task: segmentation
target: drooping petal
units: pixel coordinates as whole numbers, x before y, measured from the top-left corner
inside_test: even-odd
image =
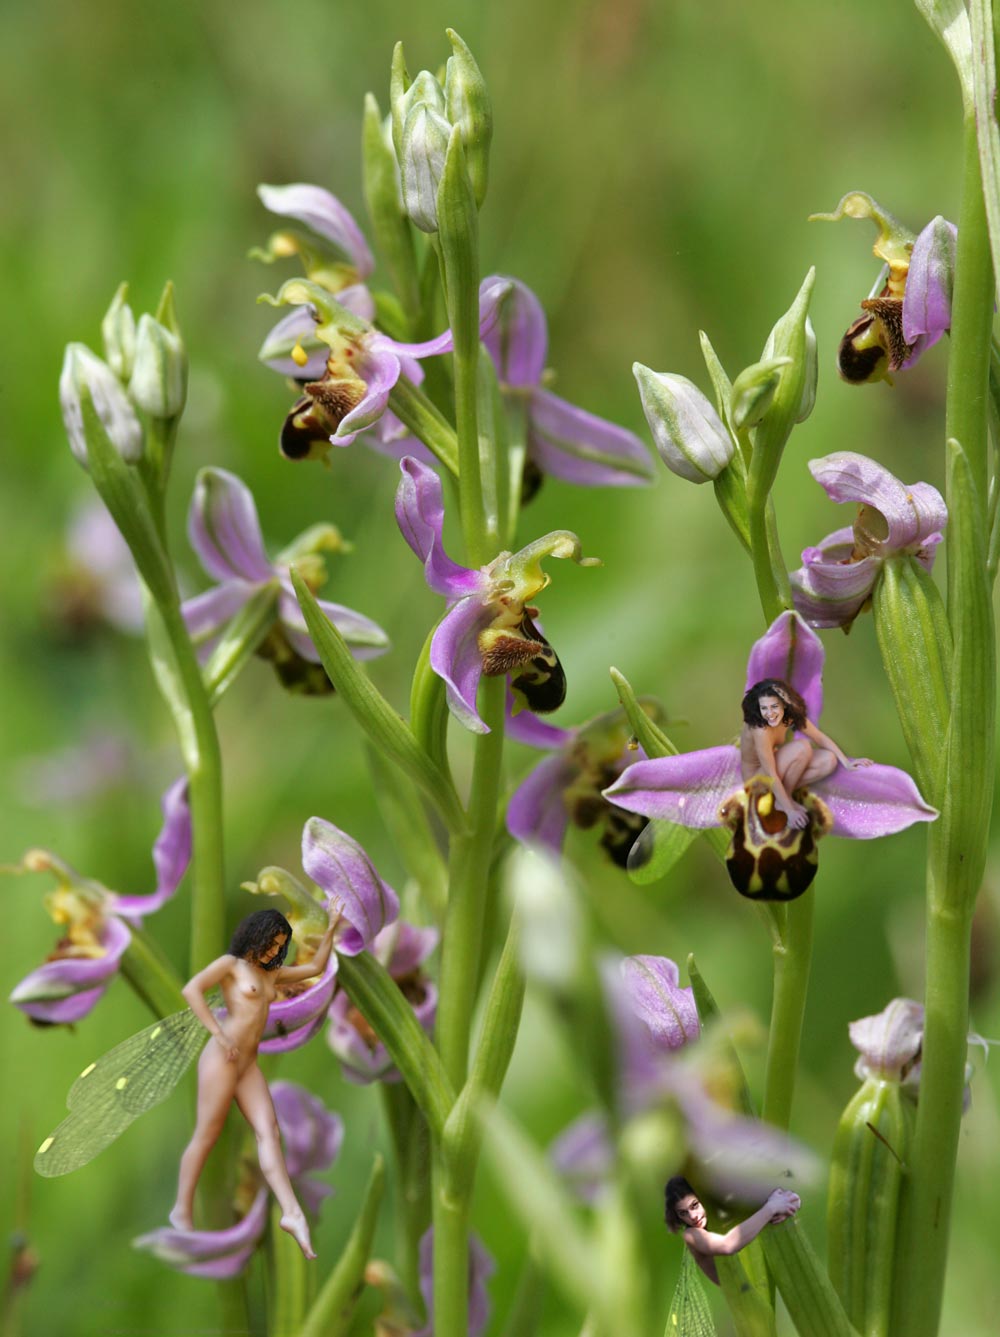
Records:
[[[486,340],[498,321],[502,300],[510,289],[511,281],[500,277],[492,277],[482,281],[479,294],[479,330],[481,339]],[[382,334],[376,334],[372,342],[378,347],[388,351],[400,358],[408,357],[420,359],[453,351],[453,334],[449,329],[432,339],[419,343],[405,343],[392,340]]]
[[[389,925],[378,934],[372,950],[393,977],[398,979],[411,974],[437,947],[440,937],[439,930],[433,927],[420,927],[403,920],[397,920],[395,924]]]
[[[475,733],[490,732],[476,710],[476,699],[483,666],[478,641],[479,632],[489,626],[494,616],[492,607],[471,596],[458,601],[442,620],[432,638],[430,653],[430,666],[445,682],[449,708],[464,727]]]
[[[343,605],[324,600],[316,600],[319,608],[345,639],[351,648],[353,656],[358,659],[373,658],[386,652],[390,645],[389,637],[378,624],[364,615]],[[314,663],[320,662],[320,657],[307,633],[305,620],[288,578],[282,578],[282,594],[279,600],[279,615],[289,641],[300,656]]]
[[[805,549],[802,554],[803,567],[789,575],[796,611],[813,627],[849,626],[870,596],[881,565],[881,559],[873,556],[854,559],[855,541],[853,528],[843,528],[829,535],[815,547]]]
[[[636,486],[652,482],[653,472],[648,450],[634,433],[574,406],[545,390],[537,388],[531,396],[528,438],[531,457],[544,472],[572,483],[587,486]]]
[[[369,948],[378,932],[398,916],[399,902],[395,891],[381,879],[363,848],[346,833],[324,819],[312,816],[304,826],[302,841],[302,863],[307,873],[331,899],[331,910],[341,913],[345,921],[334,938],[337,951],[352,957]]]
[[[258,359],[271,369],[285,376],[299,380],[320,380],[326,370],[330,349],[316,337],[316,322],[309,304],[295,307],[273,326],[267,335],[258,353]],[[307,354],[307,360],[301,365],[290,356],[297,345]]]
[[[367,387],[360,401],[341,420],[336,431],[330,438],[332,444],[341,448],[351,444],[359,433],[371,427],[385,411],[391,391],[400,377],[401,369],[399,357],[384,345],[390,342],[379,336],[374,336],[365,342],[355,370]]]
[[[832,775],[811,786],[828,807],[834,818],[833,835],[859,839],[870,839],[897,833],[916,823],[934,821],[938,815],[937,810],[926,803],[913,780],[906,772],[891,766],[878,764],[849,770],[840,764]]]
[[[469,1233],[468,1321],[468,1337],[480,1337],[488,1322],[490,1311],[490,1302],[485,1285],[496,1269],[496,1264],[475,1233]],[[431,1226],[421,1238],[419,1246],[419,1282],[426,1309],[428,1320],[427,1326],[414,1333],[412,1337],[434,1337],[433,1280],[434,1230]]]
[[[319,1030],[337,986],[337,959],[334,953],[319,978],[307,988],[290,996],[276,999],[269,1008],[264,1040],[259,1044],[262,1052],[287,1052],[304,1044]]]
[[[206,572],[221,581],[235,579],[257,583],[269,581],[275,574],[265,552],[255,503],[249,488],[234,474],[218,468],[206,468],[199,471],[189,513],[188,528],[189,539]]]
[[[345,993],[339,992],[335,997],[328,1014],[330,1024],[327,1033],[327,1043],[340,1062],[345,1076],[353,1084],[366,1085],[376,1081],[394,1084],[403,1080],[384,1044],[353,1008]],[[429,981],[423,981],[423,997],[412,1005],[417,1020],[426,1032],[431,1033],[434,1024],[438,997],[436,987]]]
[[[510,798],[506,814],[507,829],[514,838],[528,845],[542,845],[558,856],[561,852],[569,818],[563,795],[566,787],[572,780],[578,769],[566,756],[559,754],[545,759],[532,770]]]
[[[268,1191],[263,1187],[257,1194],[249,1211],[239,1222],[229,1228],[213,1231],[195,1230],[185,1231],[166,1226],[133,1240],[133,1247],[147,1251],[173,1268],[204,1277],[222,1278],[235,1275],[240,1271],[263,1236],[267,1224],[268,1206]],[[216,1265],[216,1270],[204,1270],[207,1264]]]
[[[848,1028],[851,1042],[860,1054],[855,1071],[859,1077],[871,1077],[901,1081],[921,1054],[924,1025],[924,1007],[920,1003],[904,998],[895,998],[880,1013],[850,1022]]]
[[[625,958],[621,966],[626,995],[635,1013],[645,1024],[656,1047],[661,1050],[676,1050],[698,1038],[701,1029],[692,989],[679,986],[679,969],[671,959],[657,956],[640,955]]]
[[[10,994],[9,1001],[35,1020],[51,1024],[67,1024],[80,1020],[96,1005],[119,968],[120,959],[131,940],[131,932],[124,921],[110,914],[102,923],[99,935],[101,955],[64,955],[46,962],[21,980]]]
[[[461,566],[448,557],[443,546],[444,507],[441,482],[434,470],[409,456],[400,462],[401,476],[395,499],[395,513],[401,533],[412,550],[424,564],[426,579],[431,588],[450,599],[458,598],[481,591],[489,582],[481,572]]]
[[[327,1108],[320,1098],[296,1083],[277,1080],[269,1086],[283,1140],[286,1165],[290,1178],[295,1179],[306,1173],[326,1170],[334,1163],[340,1153],[344,1134],[343,1120],[339,1114]]]
[[[742,784],[739,749],[731,744],[698,751],[640,761],[626,768],[613,785],[603,791],[604,797],[618,806],[649,817],[665,819],[688,827],[703,829],[719,825],[718,809],[722,801]]]
[[[810,720],[817,720],[822,710],[822,670],[825,653],[821,641],[796,612],[783,612],[771,625],[765,635],[754,644],[749,657],[745,691],[766,678],[775,678],[789,683],[805,700]]]
[[[483,340],[494,362],[499,380],[507,386],[530,388],[540,384],[547,360],[547,322],[538,297],[521,281],[501,276],[492,276],[483,280],[480,286],[481,296],[498,282],[511,285],[500,305],[497,320]]]
[[[797,1183],[812,1183],[818,1178],[820,1167],[818,1159],[812,1151],[772,1125],[735,1114],[718,1105],[705,1094],[697,1080],[683,1082],[676,1094],[687,1124],[688,1143],[706,1179],[721,1195],[734,1194],[743,1199],[763,1198],[778,1184],[790,1187]]]
[[[916,549],[934,537],[938,540],[948,518],[945,502],[938,490],[926,483],[904,484],[879,463],[855,452],[836,452],[828,456],[810,462],[809,467],[813,476],[834,502],[854,502],[877,511],[885,522],[885,533],[879,523],[866,523],[866,516],[861,516],[855,531],[871,552],[882,556],[895,551]]]
[[[153,860],[156,873],[156,890],[148,895],[114,895],[113,906],[115,913],[141,922],[141,917],[158,909],[173,896],[190,862],[192,846],[192,825],[188,794],[188,778],[184,775],[169,787],[162,799],[163,824],[153,847]]]
[[[185,624],[195,646],[200,660],[204,662],[211,653],[223,628],[261,587],[241,580],[228,580],[184,602],[181,609]]]
[[[903,335],[908,345],[915,343],[919,336],[924,336],[923,349],[933,346],[950,327],[957,241],[957,227],[939,215],[924,228],[914,242],[904,294],[902,311]]]
[[[610,1183],[614,1165],[615,1154],[606,1116],[599,1111],[590,1111],[578,1117],[550,1144],[548,1152],[550,1161],[569,1186],[575,1196],[588,1205],[593,1205]]]
[[[574,729],[565,729],[542,720],[530,710],[521,708],[515,712],[515,700],[513,694],[508,688],[505,705],[505,728],[507,737],[512,740],[535,748],[554,749],[569,746],[578,732]]]
[[[302,222],[319,235],[330,241],[348,256],[362,278],[366,278],[374,270],[374,259],[365,239],[351,214],[337,198],[321,187],[302,183],[296,183],[281,187],[263,184],[258,187],[257,193],[263,204],[270,212]]]

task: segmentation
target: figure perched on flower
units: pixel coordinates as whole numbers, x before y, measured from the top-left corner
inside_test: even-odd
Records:
[[[827,832],[862,839],[895,833],[918,821],[932,821],[938,814],[922,798],[910,776],[894,767],[851,760],[812,723],[821,713],[823,648],[819,640],[796,613],[782,613],[753,648],[748,662],[744,728],[739,744],[641,761],[629,767],[604,795],[627,810],[697,828],[727,825],[734,832],[726,860],[732,881],[741,893],[757,899],[789,899],[806,891],[816,872],[815,840]],[[789,728],[798,736],[787,740]]]

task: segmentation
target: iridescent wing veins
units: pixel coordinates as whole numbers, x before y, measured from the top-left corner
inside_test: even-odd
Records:
[[[118,1138],[135,1119],[167,1098],[207,1040],[206,1031],[194,1013],[187,1009],[158,1021],[114,1047],[82,1072],[69,1091],[66,1103],[71,1113],[42,1144],[34,1160],[35,1171],[47,1177],[62,1175],[82,1167]]]

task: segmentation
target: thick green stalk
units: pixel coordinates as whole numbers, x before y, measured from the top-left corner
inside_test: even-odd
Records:
[[[964,198],[961,212],[957,248],[947,392],[946,437],[959,441],[969,460],[973,478],[985,513],[989,489],[988,443],[989,370],[991,357],[993,313],[993,271],[980,177],[975,119],[969,116],[965,128]]]
[[[193,830],[190,966],[192,974],[216,957],[224,944],[225,930],[221,754],[211,708],[201,673],[177,600],[154,601],[147,600],[147,623],[150,652],[156,679],[173,717],[189,782],[189,799]]]
[[[135,992],[157,1017],[161,1018],[184,1009],[186,1004],[181,992],[181,982],[171,964],[158,948],[154,940],[142,929],[132,926],[131,940],[120,961],[121,972]]]
[[[761,495],[754,484],[754,477],[751,473],[748,483],[749,534],[753,569],[765,622],[770,625],[785,609],[774,572],[768,523],[767,494]]]
[[[324,1284],[303,1325],[297,1331],[297,1337],[345,1337],[352,1329],[356,1306],[364,1287],[365,1268],[371,1253],[384,1187],[384,1163],[381,1156],[376,1156],[361,1209],[340,1258]]]
[[[452,839],[449,892],[443,937],[439,999],[436,1027],[437,1045],[445,1071],[457,1091],[463,1087],[467,1071],[469,1039],[479,969],[485,900],[495,827],[503,743],[504,677],[482,679],[479,696],[480,713],[491,732],[478,736],[467,816],[469,833]]]
[[[893,1330],[900,1337],[932,1337],[939,1329],[967,1049],[970,923],[985,862],[992,788],[996,685],[995,642],[986,566],[985,518],[988,494],[988,380],[993,303],[993,278],[979,170],[974,117],[968,116],[965,128],[965,184],[959,231],[948,384],[948,612],[954,647],[951,713],[945,751],[940,818],[929,831],[926,938],[926,992],[920,1092],[909,1182],[903,1198]]]
[[[397,1260],[403,1281],[412,1297],[419,1295],[419,1241],[430,1223],[429,1142],[427,1126],[408,1089],[401,1083],[380,1083],[383,1110],[393,1143],[397,1170],[397,1205],[396,1218]]]
[[[781,940],[774,945],[774,985],[762,1115],[765,1120],[782,1128],[789,1126],[798,1061],[799,1049],[811,964],[815,891],[812,887],[795,901],[788,904],[785,927]]]

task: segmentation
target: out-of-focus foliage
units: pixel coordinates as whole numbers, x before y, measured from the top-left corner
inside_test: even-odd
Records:
[[[3,433],[0,863],[41,844],[115,889],[148,891],[160,791],[179,769],[174,740],[138,641],[88,622],[68,584],[64,535],[87,484],[65,445],[55,389],[65,342],[98,342],[100,320],[121,278],[144,309],[171,277],[191,362],[190,398],[178,448],[169,522],[194,592],[202,579],[182,534],[194,473],[206,464],[233,469],[256,491],[264,532],[277,546],[317,520],[339,524],[355,551],[336,563],[333,594],[387,627],[395,645],[371,675],[401,710],[414,659],[438,607],[391,516],[396,465],[358,445],[333,454],[330,469],[281,461],[275,438],[291,396],[254,358],[273,314],[254,300],[285,276],[244,258],[272,229],[253,192],[256,182],[315,181],[332,189],[362,218],[359,142],[363,93],[372,89],[386,108],[391,44],[400,37],[416,67],[434,59],[450,22],[474,49],[492,92],[496,128],[482,236],[483,270],[520,276],[546,305],[558,392],[645,435],[632,361],[706,382],[696,332],[705,328],[731,375],[759,358],[766,335],[814,262],[818,273],[812,312],[822,360],[816,413],[795,433],[775,490],[785,559],[843,522],[808,475],[806,460],[846,447],[875,456],[897,475],[941,484],[944,351],[932,353],[894,387],[846,388],[832,370],[835,346],[876,276],[864,234],[805,223],[851,188],[869,189],[916,229],[934,215],[956,216],[960,106],[949,64],[920,18],[905,6],[697,3],[388,3],[99,4],[14,0],[0,8],[0,238],[0,379]],[[615,705],[608,663],[665,702],[679,746],[699,747],[737,730],[745,651],[763,628],[749,569],[705,489],[692,488],[659,468],[653,489],[588,492],[549,480],[522,520],[522,540],[553,528],[573,528],[604,569],[562,574],[545,613],[570,683],[559,721],[571,726]],[[2,1232],[25,1231],[41,1264],[18,1304],[24,1334],[205,1330],[216,1321],[213,1289],[130,1250],[130,1238],[163,1222],[191,1115],[190,1094],[178,1095],[78,1177],[47,1183],[30,1177],[30,1153],[60,1115],[68,1081],[91,1059],[148,1019],[121,980],[76,1031],[34,1029],[11,1007],[0,1013],[8,1094],[0,1114],[6,1163]],[[922,828],[871,847],[831,842],[818,885],[816,951],[793,1130],[825,1155],[854,1082],[847,1020],[879,1011],[893,994],[921,995]],[[252,666],[217,713],[224,748],[232,924],[250,907],[237,886],[267,863],[294,866],[302,821],[314,811],[351,830],[397,886],[402,869],[374,806],[359,737],[337,700],[287,697],[263,663]],[[635,888],[577,831],[567,850],[586,866],[599,934],[624,951],[696,956],[721,1005],[767,1013],[771,978],[765,936],[706,851],[695,847],[665,884]],[[976,1080],[962,1141],[944,1332],[992,1332],[999,1086],[990,1068]],[[318,1090],[347,1124],[336,1196],[315,1236],[321,1261],[335,1258],[348,1234],[383,1124],[376,1092],[346,1084],[321,1038],[270,1069]],[[908,764],[868,617],[849,636],[827,632],[826,725],[848,751]],[[505,1096],[540,1143],[557,1133],[586,1098],[562,1040],[531,1000]],[[35,881],[5,879],[5,994],[55,939]],[[975,926],[972,1015],[976,1030],[999,1036],[997,860]],[[510,1304],[524,1243],[509,1231],[501,1196],[484,1173],[475,1225],[500,1265],[492,1284],[497,1331]],[[661,1185],[651,1183],[643,1223],[667,1310],[681,1251],[659,1223]],[[156,917],[155,937],[183,971],[187,922],[183,892]],[[562,1337],[580,1325],[549,1295],[543,1332]],[[802,1217],[818,1245],[825,1213],[818,1194]],[[506,763],[512,783],[533,760],[513,744]],[[383,1255],[394,1247],[387,1215],[377,1242]],[[758,1088],[764,1055],[748,1056]]]

